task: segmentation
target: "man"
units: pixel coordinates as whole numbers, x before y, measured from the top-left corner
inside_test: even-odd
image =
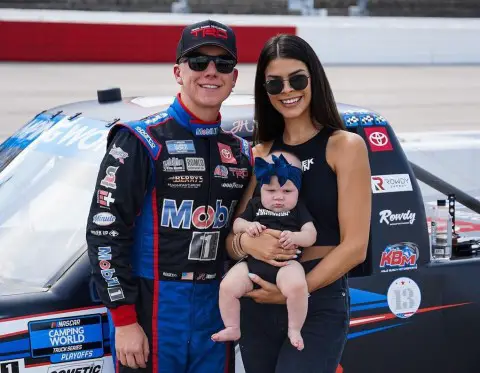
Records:
[[[241,198],[244,188],[251,174],[252,156],[248,142],[221,130],[219,108],[231,92],[237,78],[237,52],[234,32],[227,26],[209,20],[184,28],[178,46],[174,75],[181,91],[167,110],[139,121],[116,125],[109,134],[107,152],[101,164],[87,225],[88,252],[98,293],[103,303],[107,306],[115,328],[115,347],[117,366],[123,372],[134,369],[155,373],[223,373],[228,360],[229,345],[211,341],[211,335],[223,327],[218,308],[218,291],[226,257],[225,241],[237,201]]]

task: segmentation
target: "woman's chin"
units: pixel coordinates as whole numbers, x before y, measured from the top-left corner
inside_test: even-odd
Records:
[[[285,119],[294,119],[302,116],[304,113],[306,109],[305,107],[298,107],[288,108],[282,107],[277,109],[280,113]]]

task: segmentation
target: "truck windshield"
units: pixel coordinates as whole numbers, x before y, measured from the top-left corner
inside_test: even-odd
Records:
[[[105,123],[85,118],[70,119],[64,116],[58,116],[51,120],[51,115],[43,114],[32,121],[0,146],[0,278],[42,287],[74,256],[85,243],[85,229],[99,164],[104,154],[107,130]]]

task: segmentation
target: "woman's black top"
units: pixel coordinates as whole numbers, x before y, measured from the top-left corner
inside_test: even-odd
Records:
[[[338,218],[338,203],[337,180],[336,175],[329,165],[326,160],[326,148],[328,140],[334,130],[327,128],[323,128],[319,133],[309,140],[302,144],[292,146],[288,145],[283,142],[283,136],[274,140],[270,152],[282,150],[292,153],[298,157],[302,163],[303,176],[300,194],[300,198],[307,207],[313,218],[313,222],[317,231],[316,246],[325,246],[338,245],[340,242],[340,234]],[[258,186],[254,194],[258,195],[259,190]]]

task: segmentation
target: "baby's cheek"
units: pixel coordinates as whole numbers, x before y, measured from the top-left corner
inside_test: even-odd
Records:
[[[267,193],[261,193],[261,202],[264,207],[268,209],[271,209],[272,207],[272,200]]]
[[[284,203],[285,203],[286,209],[289,210],[293,209],[296,206],[298,198],[297,197],[299,196],[297,196],[292,193],[292,194],[287,196]]]

